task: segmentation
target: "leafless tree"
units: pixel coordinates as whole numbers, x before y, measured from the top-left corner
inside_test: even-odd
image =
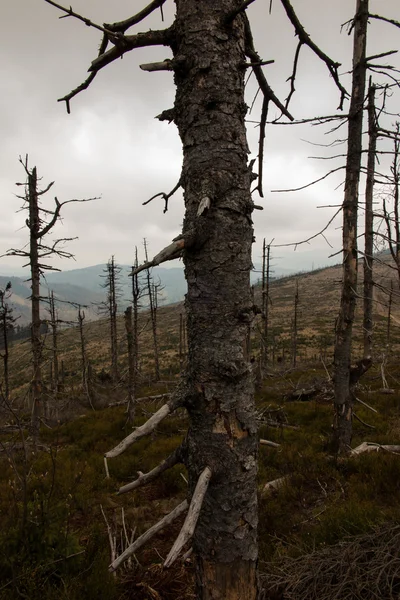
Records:
[[[176,123],[183,146],[183,170],[176,188],[183,187],[186,209],[182,233],[173,242],[139,270],[183,256],[188,287],[186,302],[188,333],[188,359],[185,374],[175,394],[147,423],[137,429],[106,455],[106,459],[118,455],[137,439],[153,431],[159,422],[178,407],[184,406],[188,410],[190,424],[185,443],[159,466],[126,487],[139,487],[179,461],[187,466],[189,477],[188,499],[145,534],[147,538],[187,510],[185,523],[164,565],[169,567],[192,537],[196,561],[197,597],[204,600],[254,600],[257,595],[257,468],[258,438],[252,374],[245,353],[248,331],[254,315],[249,278],[253,237],[251,214],[256,207],[251,197],[250,184],[257,177],[257,190],[262,197],[262,169],[266,119],[269,105],[274,104],[286,118],[293,119],[286,104],[280,101],[270,87],[263,71],[263,60],[256,51],[246,10],[253,0],[222,0],[218,1],[176,0],[176,18],[170,27],[126,36],[128,29],[162,6],[166,0],[153,0],[146,8],[123,22],[100,26],[62,6],[63,12],[103,31],[103,38],[98,56],[92,63],[88,80],[63,98],[69,111],[71,98],[89,86],[100,70],[129,51],[139,47],[160,45],[170,47],[174,58],[141,66],[145,71],[170,70],[174,72],[176,87],[175,103],[157,118]],[[263,96],[258,157],[258,176],[252,172],[253,160],[248,165],[245,123],[244,81],[246,69],[252,69]],[[299,21],[289,0],[281,0],[302,45],[309,47],[325,64],[344,97],[345,92],[338,79],[338,65],[317,47]],[[139,546],[139,539],[111,565],[112,571]],[[161,195],[167,203],[173,192]],[[60,7],[54,0],[45,0],[50,4]],[[290,82],[294,88],[295,72]]]
[[[107,296],[106,300],[101,306],[101,312],[107,315],[110,328],[110,343],[111,365],[111,375],[113,383],[116,384],[119,379],[118,356],[118,341],[117,326],[118,300],[120,295],[119,286],[119,277],[121,272],[121,268],[115,264],[114,255],[108,262],[104,271],[105,275],[101,276],[105,279],[105,283],[101,286],[106,289]]]
[[[41,337],[40,294],[40,279],[45,271],[58,269],[43,262],[42,260],[55,257],[64,258],[73,258],[72,254],[63,248],[64,244],[75,238],[58,238],[52,243],[45,243],[45,238],[55,226],[59,220],[62,207],[73,202],[87,202],[95,198],[81,200],[75,199],[59,202],[58,197],[54,197],[55,206],[51,209],[41,207],[40,202],[41,197],[51,189],[54,183],[53,181],[43,189],[39,190],[39,180],[36,167],[30,169],[28,165],[28,155],[24,160],[20,157],[20,162],[24,168],[27,178],[26,182],[17,184],[24,187],[25,193],[16,197],[23,200],[22,209],[28,212],[26,223],[29,233],[29,249],[11,249],[6,252],[7,256],[18,256],[27,259],[27,264],[30,268],[31,294],[31,330],[32,362],[33,370],[31,384],[32,416],[32,426],[34,438],[38,438],[42,413],[46,414],[45,396],[43,392],[42,369],[42,357],[43,345]]]
[[[294,369],[297,363],[298,329],[298,317],[299,295],[298,278],[296,278],[295,290],[294,301],[294,309],[292,325],[292,365]]]
[[[159,353],[158,346],[157,323],[157,296],[155,293],[155,287],[153,283],[150,268],[146,268],[146,275],[147,293],[148,297],[153,340],[154,358],[155,380],[160,381]],[[146,263],[149,263],[148,256],[148,245],[145,238],[143,242]]]
[[[10,299],[12,292],[11,282],[8,282],[4,289],[0,289],[0,346],[1,350],[0,355],[2,359],[3,363],[4,384],[3,391],[5,405],[10,402],[9,364],[9,340],[10,334],[13,329],[16,319],[13,315],[13,310],[7,301]]]
[[[364,358],[368,360],[372,355],[373,315],[373,259],[374,237],[374,213],[373,206],[375,167],[378,131],[375,104],[376,89],[370,80],[368,95],[368,130],[369,140],[367,170],[365,197],[365,237],[364,259],[363,263],[364,271],[364,300],[363,323],[364,351]]]

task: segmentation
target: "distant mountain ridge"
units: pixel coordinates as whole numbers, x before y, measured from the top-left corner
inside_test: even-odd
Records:
[[[100,264],[87,267],[63,271],[48,272],[42,284],[42,296],[47,297],[51,289],[58,301],[59,318],[65,320],[76,320],[76,308],[65,303],[70,302],[90,307],[86,310],[88,318],[92,320],[98,318],[96,305],[102,303],[106,298],[106,291],[103,287],[106,264]],[[156,284],[161,282],[161,299],[160,304],[165,305],[182,301],[186,293],[187,289],[183,266],[179,267],[166,268],[157,266],[151,270],[153,280]],[[4,289],[9,280],[12,285],[12,296],[10,300],[16,316],[20,315],[20,325],[30,323],[30,282],[22,277],[0,275],[0,288]],[[132,281],[129,275],[131,271],[131,265],[118,265],[120,272],[118,285],[119,289],[119,308],[121,313],[130,302]],[[251,275],[251,283],[256,283],[261,277],[261,266],[257,265]],[[290,274],[289,270],[279,269],[279,275]],[[43,318],[47,318],[46,303],[43,303]],[[145,296],[142,303],[144,308],[148,305]],[[28,271],[25,278],[29,277]]]

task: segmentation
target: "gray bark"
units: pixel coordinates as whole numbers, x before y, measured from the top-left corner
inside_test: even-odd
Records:
[[[350,449],[352,433],[352,410],[354,402],[350,382],[352,334],[357,292],[357,226],[359,183],[361,163],[363,112],[366,82],[366,48],[369,0],[358,0],[354,25],[353,73],[351,98],[348,121],[348,142],[343,210],[343,279],[339,314],[337,319],[334,355],[334,390],[335,394],[334,405],[333,439],[335,448],[338,453],[347,453]]]
[[[363,267],[364,267],[364,307],[363,326],[364,348],[364,358],[369,358],[372,354],[373,314],[373,241],[374,237],[373,230],[373,199],[375,168],[375,164],[377,141],[377,129],[375,109],[375,96],[376,90],[374,86],[370,84],[368,95],[368,118],[369,140],[366,187],[365,194],[365,243]]]
[[[186,374],[186,404],[190,421],[187,441],[188,451],[187,461],[190,496],[194,491],[198,478],[207,465],[213,473],[194,534],[193,545],[196,558],[197,598],[204,600],[255,600],[257,593],[256,571],[257,555],[257,487],[256,482],[258,442],[252,376],[245,354],[247,332],[253,316],[250,292],[251,247],[253,235],[251,215],[250,172],[247,163],[248,150],[245,130],[244,73],[240,66],[244,61],[244,22],[241,14],[227,26],[223,17],[241,6],[241,0],[221,0],[217,3],[208,1],[176,0],[177,11],[175,24],[176,40],[173,50],[175,58],[184,57],[184,64],[174,73],[177,89],[174,114],[183,146],[182,184],[186,211],[183,232],[191,241],[184,253],[185,272],[188,285],[186,300],[188,355]],[[210,198],[210,208],[197,217],[198,208],[204,197]]]

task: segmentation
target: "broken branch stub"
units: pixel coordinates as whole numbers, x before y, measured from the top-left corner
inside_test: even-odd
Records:
[[[182,549],[185,545],[192,537],[195,530],[207,489],[211,478],[212,472],[210,468],[206,467],[201,474],[199,478],[190,503],[189,510],[182,528],[173,546],[164,563],[164,568],[169,568],[178,557]]]

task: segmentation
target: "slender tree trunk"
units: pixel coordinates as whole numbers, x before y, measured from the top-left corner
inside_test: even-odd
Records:
[[[59,391],[60,382],[59,381],[59,372],[58,349],[58,338],[57,317],[54,298],[54,294],[52,290],[49,299],[50,315],[50,319],[52,330],[52,353],[53,357],[52,366],[52,378],[53,392],[56,398]]]
[[[181,57],[184,65],[174,73],[177,89],[174,113],[184,151],[182,179],[186,209],[183,232],[192,242],[185,251],[184,260],[188,290],[186,301],[188,351],[186,407],[189,413],[188,454],[189,491],[192,495],[197,481],[206,466],[210,467],[212,476],[193,538],[196,561],[197,598],[201,600],[256,600],[257,590],[257,427],[252,376],[245,354],[247,332],[253,317],[250,292],[251,249],[253,235],[251,215],[250,172],[247,163],[248,151],[244,121],[246,110],[244,99],[244,21],[241,14],[227,26],[223,17],[241,6],[242,0],[222,0],[218,2],[191,0],[176,0],[177,11],[175,25],[177,44],[173,49],[175,57]],[[211,207],[197,216],[199,203],[207,197]]]
[[[267,368],[269,356],[268,355],[268,339],[269,317],[269,299],[270,277],[270,245],[266,245],[265,239],[264,237],[263,244],[262,278],[262,321],[263,325],[262,340],[262,362],[263,372]]]
[[[334,390],[335,394],[333,431],[335,448],[338,453],[347,453],[350,448],[352,433],[352,419],[353,397],[350,384],[352,332],[357,292],[357,230],[358,196],[361,162],[362,142],[363,109],[366,81],[366,48],[369,0],[357,0],[357,7],[354,24],[354,42],[352,91],[348,122],[348,143],[343,211],[343,278],[340,308],[336,326],[336,334],[334,354]]]
[[[364,345],[364,358],[369,358],[372,354],[373,314],[373,206],[373,199],[377,137],[377,129],[375,109],[375,96],[376,88],[370,83],[368,95],[368,116],[369,142],[367,172],[365,199],[365,254],[363,263],[364,269],[364,314],[363,323]]]
[[[91,376],[90,365],[87,357],[86,346],[86,342],[84,332],[84,328],[85,312],[81,310],[81,307],[79,307],[78,312],[78,324],[80,337],[81,355],[82,381],[82,386],[85,393],[89,401],[91,407],[94,409]]]
[[[138,274],[132,274],[132,283],[133,317],[132,329],[133,341],[133,372],[134,380],[133,384],[136,395],[138,385],[139,365],[139,337],[138,320],[139,302],[142,291],[140,288]],[[134,268],[138,268],[138,260],[137,247],[135,247],[135,261]]]
[[[135,384],[135,371],[134,348],[133,323],[132,316],[132,307],[130,306],[125,310],[124,317],[127,338],[128,358],[128,406],[127,410],[130,423],[133,424],[135,415],[135,399],[136,395]]]
[[[117,310],[116,287],[116,273],[114,255],[111,260],[109,276],[110,274],[110,324],[112,371],[112,377],[114,384],[118,382],[119,377],[118,366],[118,350],[117,327]]]
[[[32,416],[31,423],[35,440],[39,437],[40,424],[40,420],[43,410],[42,404],[43,400],[42,387],[42,345],[40,329],[41,328],[40,309],[40,282],[39,247],[40,223],[38,201],[38,191],[37,170],[35,166],[28,176],[29,230],[30,228],[30,258],[31,280],[31,340],[33,372],[31,386]]]
[[[147,290],[149,301],[150,315],[152,327],[154,354],[155,381],[160,381],[159,355],[158,350],[157,327],[156,318],[156,309],[154,303],[154,298],[152,288],[150,269],[146,269],[146,276]],[[147,263],[148,261],[147,242],[144,239],[145,258]]]

